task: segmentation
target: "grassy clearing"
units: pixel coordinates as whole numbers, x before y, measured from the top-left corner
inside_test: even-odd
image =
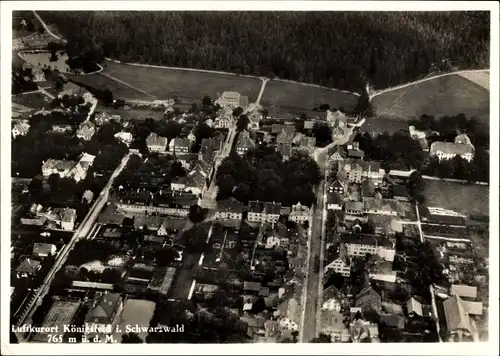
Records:
[[[271,113],[279,114],[283,112],[291,113],[299,115],[323,104],[329,104],[331,108],[343,106],[347,110],[352,109],[357,105],[358,97],[352,94],[326,88],[311,86],[295,83],[271,80],[267,84],[265,88],[261,103],[264,107],[268,108]]]
[[[34,110],[38,110],[44,107],[49,101],[49,100],[45,95],[38,92],[33,93],[25,94],[20,94],[12,97],[12,103],[20,105]],[[15,111],[15,105],[13,105],[13,111]]]
[[[120,115],[122,119],[127,120],[140,120],[150,118],[157,120],[163,120],[164,110],[155,109],[147,108],[141,109],[143,108],[135,108],[129,109],[119,108],[107,107],[103,105],[99,104],[95,112],[105,112],[111,115]]]
[[[69,78],[75,82],[90,86],[94,88],[103,90],[108,88],[112,92],[115,98],[126,99],[130,99],[151,100],[151,97],[148,96],[133,89],[115,81],[99,74],[93,74],[91,75],[84,75],[80,76],[70,75],[65,75]]]
[[[452,75],[438,78],[382,94],[373,98],[372,103],[373,109],[375,114],[382,117],[393,117],[407,119],[417,118],[424,114],[432,115],[436,117],[456,115],[462,112],[469,117],[475,116],[480,119],[485,125],[489,125],[489,92],[480,86],[458,75]]]
[[[488,72],[468,72],[459,74],[462,77],[469,80],[478,85],[484,88],[489,91],[490,73]]]
[[[440,207],[453,210],[465,214],[469,214],[489,216],[489,186],[471,185],[441,181],[437,181],[425,180],[426,185],[424,194],[426,199],[426,205],[432,207]]]
[[[123,81],[135,87],[153,95],[156,99],[167,99],[175,96],[179,98],[189,100],[200,99],[206,95],[215,98],[217,93],[221,93],[224,91],[235,91],[241,94],[249,97],[249,102],[255,101],[260,90],[261,84],[261,80],[247,77],[209,73],[170,69],[142,67],[122,64],[108,61],[104,63],[104,73]]]

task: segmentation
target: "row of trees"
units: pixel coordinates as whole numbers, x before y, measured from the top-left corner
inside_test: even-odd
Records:
[[[409,124],[415,126],[415,130],[423,131],[428,133],[427,139],[429,146],[436,141],[453,142],[458,133],[465,133],[468,135],[475,147],[489,148],[489,136],[488,131],[478,119],[473,117],[469,118],[464,114],[459,114],[454,116],[445,116],[438,118],[428,115],[423,115],[417,120],[410,121]]]
[[[485,12],[441,12],[435,13],[383,12],[254,12],[74,12],[41,12],[44,19],[57,25],[68,40],[67,50],[70,56],[79,56],[98,62],[106,56],[124,61],[218,70],[311,82],[332,87],[361,91],[367,80],[377,88],[387,87],[417,79],[438,68],[448,69],[450,63],[465,68],[488,66],[489,50],[489,15]],[[462,30],[456,31],[458,25]]]
[[[419,168],[424,161],[425,156],[422,148],[418,142],[410,137],[407,132],[399,131],[392,134],[386,132],[373,137],[367,132],[358,133],[353,141],[359,142],[360,149],[364,151],[365,155],[365,159],[383,162],[384,168]]]
[[[216,182],[219,189],[218,200],[222,200],[231,196],[245,203],[249,200],[271,201],[280,202],[288,206],[300,202],[304,205],[310,206],[315,200],[313,189],[320,181],[320,174],[318,164],[306,153],[295,151],[289,161],[283,162],[280,156],[273,147],[261,145],[247,153],[245,158],[233,153],[223,161],[217,172]]]
[[[25,92],[33,91],[38,89],[38,87],[34,80],[32,69],[29,67],[23,69],[21,66],[13,62],[12,65],[12,83],[11,81],[12,94],[19,94]]]

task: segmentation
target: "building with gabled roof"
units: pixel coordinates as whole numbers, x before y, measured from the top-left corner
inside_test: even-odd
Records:
[[[153,132],[151,132],[149,136],[146,139],[146,144],[149,151],[152,152],[165,153],[167,146],[167,138],[162,136],[160,136]]]
[[[82,122],[79,126],[76,132],[76,136],[81,139],[88,141],[92,138],[96,131],[96,127],[94,123],[88,120],[83,122]]]
[[[282,203],[253,201],[249,201],[248,208],[248,221],[253,222],[263,222],[276,223],[278,220],[281,213],[281,204]]]
[[[477,296],[477,287],[473,286],[464,285],[452,284],[450,288],[450,294],[452,295],[456,295],[462,298],[468,298],[475,299]]]
[[[204,170],[202,166],[198,163],[186,176],[186,182],[185,186],[184,191],[196,195],[201,195],[203,191],[206,184],[207,174]]]
[[[238,135],[238,138],[235,145],[236,152],[241,156],[243,156],[249,150],[254,148],[255,144],[253,140],[251,139],[248,131],[244,130],[245,131],[241,131]]]
[[[289,215],[289,220],[292,221],[299,223],[303,223],[309,220],[310,214],[310,208],[297,202],[297,204],[293,205],[292,206],[291,211]]]
[[[300,311],[300,306],[298,301],[294,298],[289,298],[281,303],[278,307],[279,319],[279,325],[282,330],[293,331],[298,331],[301,320]]]
[[[18,136],[24,136],[28,134],[30,127],[30,126],[27,122],[23,121],[22,121],[15,123],[12,129],[12,138],[14,139]]]
[[[191,142],[186,138],[177,137],[177,138],[172,139],[170,143],[169,144],[169,151],[174,154],[179,155],[188,154],[190,150],[191,146]]]
[[[123,132],[123,131],[115,134],[114,137],[117,141],[124,143],[128,148],[133,141],[133,135],[129,132]]]
[[[54,244],[40,243],[34,243],[33,248],[33,255],[37,257],[44,257],[53,256],[57,252],[57,248]]]
[[[323,302],[322,306],[322,310],[327,310],[333,312],[340,312],[342,308],[343,304],[344,297],[340,291],[333,285],[323,290],[323,296],[322,300]]]
[[[330,258],[330,262],[324,268],[325,273],[331,270],[334,272],[339,274],[345,277],[350,277],[350,272],[351,266],[347,248],[345,244],[340,244],[338,249],[334,255]]]
[[[362,289],[355,297],[355,306],[360,308],[363,315],[367,313],[374,313],[380,315],[381,310],[382,306],[381,296],[370,286],[369,286]]]
[[[341,240],[347,247],[347,252],[350,257],[357,257],[364,256],[367,254],[377,255],[386,261],[394,261],[395,253],[395,243],[390,239],[380,235],[359,233],[341,233]]]
[[[475,151],[473,146],[466,144],[462,143],[440,142],[436,141],[431,144],[430,149],[430,155],[437,156],[439,160],[448,160],[453,158],[456,156],[460,156],[465,160],[469,162],[473,160]]]
[[[328,310],[324,310],[321,312],[320,329],[320,333],[324,334],[329,336],[332,342],[348,342],[350,339],[350,332],[348,328],[344,323],[344,316],[340,313],[336,311]]]
[[[463,304],[463,302],[458,295],[454,295],[443,302],[443,306],[445,318],[448,334],[451,336],[458,335],[460,339],[464,336],[470,336],[474,331],[469,314]]]
[[[243,211],[243,203],[240,202],[233,197],[228,197],[230,198],[218,202],[218,207],[215,213],[215,220],[241,220]]]
[[[42,267],[40,261],[32,259],[33,258],[26,257],[16,269],[15,271],[18,279],[23,278],[27,278],[32,276],[38,272]]]
[[[118,323],[123,307],[123,298],[118,293],[106,293],[94,299],[92,306],[87,313],[85,317],[85,326],[89,329],[101,329],[109,328],[114,331],[114,326]]]
[[[289,160],[291,156],[292,148],[291,144],[283,144],[281,143],[277,145],[276,150],[276,151],[280,153],[283,161],[287,161]]]

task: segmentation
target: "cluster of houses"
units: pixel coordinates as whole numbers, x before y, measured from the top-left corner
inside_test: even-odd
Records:
[[[39,204],[33,204],[25,217],[21,218],[21,224],[28,225],[45,226],[50,229],[68,231],[74,231],[77,214],[75,209],[69,208],[58,208],[44,207]]]
[[[63,160],[49,159],[42,164],[42,175],[46,178],[53,174],[58,174],[62,178],[71,178],[78,182],[85,179],[90,168],[95,160],[95,156],[86,153],[82,153],[77,161],[67,160]]]
[[[235,149],[238,154],[242,156],[251,149],[255,147],[259,143],[266,143],[274,146],[277,152],[281,154],[283,161],[289,160],[294,150],[306,152],[312,156],[316,146],[316,138],[309,136],[302,132],[297,132],[294,124],[291,122],[282,124],[275,123],[270,125],[262,125],[256,130],[249,129],[240,132],[235,145]],[[303,130],[307,133],[307,129]]]

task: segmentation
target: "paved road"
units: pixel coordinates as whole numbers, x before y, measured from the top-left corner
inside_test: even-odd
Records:
[[[303,311],[304,320],[301,324],[300,339],[301,342],[308,342],[319,334],[318,325],[318,318],[320,311],[318,307],[320,302],[320,291],[322,291],[322,267],[320,262],[320,271],[318,272],[316,268],[316,260],[320,260],[321,256],[323,255],[321,250],[322,244],[323,225],[324,189],[325,180],[323,178],[317,189],[317,201],[314,207],[312,216],[311,229],[310,245],[308,253],[307,273]],[[323,174],[327,154],[322,154],[319,158],[318,162]]]
[[[43,283],[38,289],[36,293],[29,303],[26,310],[19,319],[17,326],[23,325],[27,321],[29,322],[36,308],[41,302],[43,298],[48,291],[51,283],[56,273],[65,263],[69,253],[79,239],[88,235],[96,220],[100,212],[106,203],[108,198],[109,191],[112,186],[114,180],[125,166],[128,160],[133,153],[128,153],[122,160],[120,164],[115,170],[104,188],[94,203],[86,216],[75,232],[71,240],[63,249],[59,254],[53,266],[47,275]]]

